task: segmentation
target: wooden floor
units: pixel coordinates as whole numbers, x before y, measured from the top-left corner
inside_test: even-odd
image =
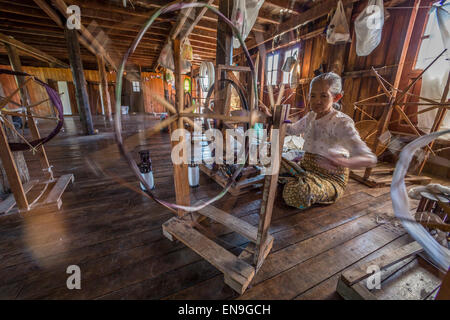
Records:
[[[113,137],[112,124],[97,116],[94,123],[100,134],[88,137],[79,135],[80,126],[77,118],[67,118],[63,133],[45,146],[56,176],[68,173],[75,174],[75,183],[64,193],[62,210],[58,212],[16,214],[0,217],[0,299],[291,299],[340,299],[335,290],[338,277],[342,271],[411,241],[399,224],[385,221],[393,215],[388,188],[370,189],[351,180],[344,197],[334,205],[301,211],[284,206],[279,200],[275,204],[271,233],[274,237],[274,247],[261,269],[244,295],[239,296],[225,284],[221,273],[181,243],[172,243],[163,236],[161,225],[173,216],[171,212],[129,188],[137,188],[138,184],[125,163],[119,156]],[[156,195],[167,200],[174,200],[173,178],[168,134],[159,134],[145,142],[141,131],[157,122],[151,116],[125,116],[124,130],[131,139],[133,149],[138,141],[151,151],[156,182]],[[252,224],[257,225],[261,191],[238,197],[226,196],[214,205],[239,217]],[[217,242],[238,254],[248,241],[215,223],[206,221],[204,225]],[[203,175],[200,186],[192,191],[192,199],[209,199],[222,189]],[[67,275],[66,270],[69,265],[78,265],[81,269],[81,290],[68,290],[66,286]],[[39,161],[27,153],[31,174],[36,177],[40,176]]]

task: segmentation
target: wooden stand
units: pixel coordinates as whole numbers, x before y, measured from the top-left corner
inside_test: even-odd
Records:
[[[377,165],[377,167],[372,169],[371,175],[366,178],[364,176],[365,170],[350,170],[350,177],[359,182],[365,184],[370,187],[375,188],[387,187],[391,185],[392,179],[392,175],[395,169],[394,165],[389,163],[381,163]],[[409,174],[405,176],[405,183],[418,184],[425,185],[430,183],[432,179],[428,177],[424,176],[420,176]]]
[[[49,180],[42,183],[41,193],[38,200],[40,202],[30,204],[26,194],[39,185],[39,181],[32,181],[22,184],[14,158],[8,142],[7,135],[3,127],[3,123],[0,121],[0,158],[5,169],[12,194],[0,203],[0,215],[8,213],[16,204],[19,211],[24,212],[37,209],[52,209],[59,210],[62,204],[61,196],[70,182],[74,181],[73,174],[64,175],[55,180],[43,145],[36,147],[36,151],[40,159],[41,168],[49,173]],[[20,93],[20,97],[23,105],[30,107],[31,103],[26,84],[31,78],[25,81],[22,77],[16,76],[18,89],[5,99],[9,102],[15,94]],[[29,107],[25,116],[34,140],[40,140],[40,134]],[[9,47],[10,57],[15,70],[21,71],[21,65],[14,47]],[[3,121],[7,122],[2,118]]]
[[[0,157],[5,168],[12,192],[13,193],[0,203],[0,215],[7,214],[17,204],[18,211],[23,212],[27,212],[31,210],[43,210],[52,209],[59,210],[62,204],[61,197],[70,182],[74,182],[74,175],[70,174],[64,175],[52,181],[42,182],[35,180],[22,184],[15,164],[13,155],[9,147],[5,132],[2,126],[0,124]],[[38,188],[39,184],[42,187],[39,189],[47,188],[40,198],[40,201],[32,209],[30,206],[30,202],[27,198],[27,194],[34,188]]]
[[[339,278],[336,291],[346,300],[367,300],[388,299],[432,299],[445,275],[428,262],[425,255],[421,253],[423,249],[417,242],[412,242],[389,253],[367,262],[360,266],[344,271]],[[373,289],[369,290],[367,286],[367,278],[373,276],[373,271],[369,271],[371,266],[378,266],[381,272],[380,277],[380,289]],[[391,281],[386,280],[395,274],[399,274],[399,276]],[[416,285],[411,288],[407,288],[412,283]]]
[[[175,217],[171,219],[163,224],[163,233],[170,240],[178,239],[213,265],[223,273],[225,283],[238,293],[243,294],[253,278],[258,271],[272,247],[273,243],[273,238],[268,232],[271,221],[273,205],[275,197],[278,177],[278,169],[275,174],[264,176],[264,187],[261,207],[260,212],[260,220],[257,228],[240,219],[233,216],[226,212],[212,206],[209,206],[197,212],[201,216],[209,218],[244,236],[251,242],[241,254],[237,256],[227,250],[193,228],[189,217]],[[288,106],[278,106],[274,114],[273,125],[273,129],[279,129],[279,145],[278,156],[281,157],[282,148],[285,134],[285,128],[284,121],[289,111]]]

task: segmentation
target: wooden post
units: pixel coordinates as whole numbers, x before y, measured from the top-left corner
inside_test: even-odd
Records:
[[[20,210],[29,210],[29,205],[23,187],[18,170],[14,161],[13,155],[9,147],[9,146],[5,130],[4,130],[2,125],[0,122],[0,158],[5,169],[9,184],[17,204]]]
[[[162,69],[163,77],[162,75],[163,81],[164,96],[165,100],[170,102],[169,92],[167,80],[167,72],[166,68],[164,68]]]
[[[174,180],[177,204],[182,205],[190,205],[190,191],[188,181],[188,164],[183,162],[181,165],[174,165]],[[181,56],[181,41],[178,39],[173,40],[175,72],[176,100],[176,107],[178,112],[182,113],[184,106],[184,101],[183,78],[181,74],[182,61]],[[182,118],[181,117],[171,125],[171,133],[177,129],[183,129],[184,127]],[[179,209],[178,214],[179,217],[185,216],[185,212]],[[178,143],[185,143],[184,137],[182,137]],[[172,142],[172,148],[176,143],[177,142]]]
[[[396,74],[393,85],[394,88],[398,88],[402,75],[407,53],[409,46],[415,22],[421,1],[422,0],[415,0],[409,21],[408,28],[407,27],[406,35],[404,40]],[[384,110],[381,118],[379,122],[377,130],[376,137],[372,150],[376,151],[380,142],[379,137],[385,132],[388,127],[389,123],[392,113],[397,94],[397,90],[392,90],[392,94],[387,105]],[[372,172],[372,168],[366,168],[364,175],[365,180],[369,178]]]
[[[216,57],[216,66],[223,65],[227,66],[232,64],[233,52],[233,34],[232,30],[223,20],[219,19],[217,23],[217,34]],[[231,94],[230,90],[231,90],[230,86],[226,86],[217,82],[218,79],[227,79],[227,71],[225,70],[216,75],[215,96],[215,107],[216,113],[224,114],[227,103]],[[233,1],[225,0],[219,0],[219,11],[228,18],[230,18],[233,10]]]
[[[260,75],[259,79],[260,85],[259,91],[260,89],[259,98],[260,100],[264,102],[264,88],[266,79],[265,78],[266,57],[266,53],[264,49],[260,57],[261,60],[260,65]],[[259,106],[259,102],[258,100],[258,104]],[[258,70],[255,71],[258,72]]]
[[[264,257],[265,247],[271,221],[274,201],[276,194],[277,184],[279,173],[279,168],[273,175],[266,175],[264,183],[263,195],[259,217],[259,223],[256,246],[254,258],[254,263],[257,270],[265,258]],[[289,113],[289,108],[288,105],[276,106],[273,112],[273,125],[272,129],[279,129],[278,144],[279,142],[278,158],[279,164],[281,167],[281,158],[286,128],[284,122]],[[272,161],[275,156],[271,155]]]
[[[108,82],[107,75],[105,67],[105,63],[103,57],[99,56],[97,56],[97,61],[99,70],[100,84],[102,98],[102,102],[104,105],[105,116],[107,116],[108,120],[112,121],[112,113],[111,100],[108,88]]]
[[[65,36],[67,44],[71,69],[76,93],[76,98],[81,122],[86,135],[91,135],[95,133],[94,130],[90,108],[83,67],[81,59],[80,48],[78,38],[77,30],[70,30],[65,27]]]
[[[7,49],[10,62],[13,71],[19,72],[23,72],[21,62],[19,56],[15,47],[6,43],[5,45]],[[25,78],[20,76],[15,76],[16,82],[19,88],[20,88],[19,92],[22,103],[26,106],[31,104],[31,100],[29,94],[28,89],[25,84],[24,86]],[[41,138],[39,131],[33,118],[30,109],[27,109],[27,122],[31,132],[33,139],[37,140]],[[38,149],[42,169],[46,170],[50,168],[48,160],[45,149],[42,144]]]

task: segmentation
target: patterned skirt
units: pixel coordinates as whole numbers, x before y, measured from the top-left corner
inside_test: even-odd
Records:
[[[301,209],[308,208],[315,204],[329,204],[333,203],[344,194],[345,188],[348,180],[349,172],[348,168],[337,168],[334,170],[328,170],[318,165],[321,160],[326,161],[326,159],[320,155],[309,153],[305,153],[303,157],[299,162],[295,162],[282,158],[279,177],[279,183],[284,184],[282,196],[286,204]]]

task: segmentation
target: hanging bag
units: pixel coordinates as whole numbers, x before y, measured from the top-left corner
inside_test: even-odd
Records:
[[[191,61],[193,60],[193,49],[188,38],[186,38],[186,39],[183,46],[182,51],[182,59],[183,59]]]
[[[231,20],[236,27],[239,31],[244,42],[254,25],[258,16],[259,11],[265,0],[233,0],[233,9],[232,13]],[[233,40],[233,48],[240,48],[240,43],[238,39],[234,35]]]
[[[367,8],[359,14],[355,21],[356,47],[356,52],[358,56],[367,56],[378,46],[381,40],[382,33],[382,29],[384,22],[384,11],[383,0],[369,0]]]
[[[333,44],[339,44],[351,41],[350,40],[350,33],[349,28],[342,1],[339,1],[337,7],[336,11],[328,26],[327,31],[326,39],[328,43]]]
[[[174,66],[172,43],[171,41],[167,41],[169,42],[164,46],[158,59],[158,64],[167,69],[174,71],[175,67]]]

